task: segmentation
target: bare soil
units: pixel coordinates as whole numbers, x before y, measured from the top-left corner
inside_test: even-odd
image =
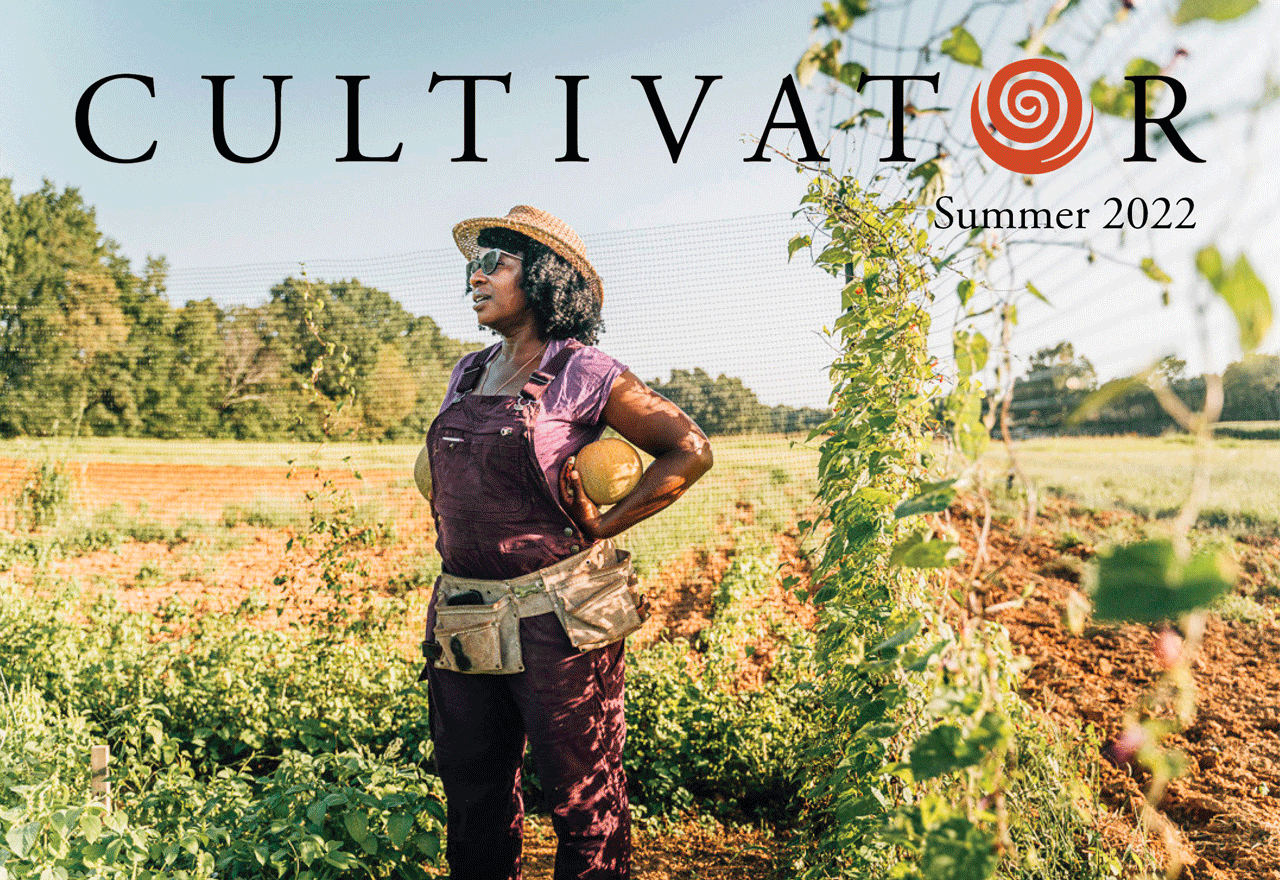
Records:
[[[1280,631],[1273,622],[1254,623],[1211,616],[1193,670],[1198,690],[1196,719],[1189,728],[1169,736],[1163,745],[1186,753],[1187,772],[1170,784],[1158,806],[1174,828],[1173,853],[1168,852],[1160,835],[1142,830],[1138,818],[1148,777],[1136,763],[1100,759],[1103,800],[1120,820],[1099,822],[1114,844],[1152,850],[1166,863],[1176,854],[1185,880],[1232,878],[1243,880],[1280,880]],[[1074,637],[1062,623],[1062,612],[1070,592],[1080,589],[1080,563],[1093,556],[1104,534],[1137,522],[1117,512],[1089,513],[1056,499],[1041,513],[1036,527],[1019,543],[1016,525],[1007,522],[992,530],[986,571],[1005,565],[989,604],[1013,599],[1030,583],[1036,591],[1023,606],[998,614],[1016,647],[1031,661],[1021,688],[1026,700],[1055,718],[1094,725],[1108,742],[1123,733],[1125,716],[1150,694],[1163,670],[1155,649],[1158,629],[1139,625],[1091,625]],[[1239,589],[1248,595],[1271,596],[1276,585],[1260,578],[1280,556],[1280,539],[1252,537],[1236,541],[1234,550],[1245,573]],[[976,527],[971,510],[952,508],[964,542],[972,552]]]
[[[1199,691],[1195,724],[1168,739],[1188,756],[1188,771],[1169,786],[1160,807],[1176,829],[1173,847],[1187,879],[1280,880],[1280,629],[1270,619],[1253,623],[1212,617],[1194,668]],[[1081,569],[1108,536],[1139,523],[1126,513],[1081,511],[1060,500],[1051,500],[1024,541],[1013,523],[994,524],[983,570],[1003,566],[987,604],[1014,599],[1029,584],[1036,590],[1024,604],[998,613],[1014,644],[1030,661],[1021,690],[1032,706],[1065,723],[1095,725],[1105,741],[1121,734],[1125,716],[1151,689],[1160,673],[1151,627],[1090,626],[1077,638],[1061,624],[1062,605],[1079,586]],[[114,503],[171,525],[190,517],[216,524],[229,504],[247,505],[266,496],[290,499],[306,508],[304,493],[325,483],[379,497],[395,523],[396,540],[358,551],[366,583],[379,595],[393,594],[396,578],[430,551],[433,538],[429,513],[404,473],[367,471],[360,482],[343,472],[319,475],[304,470],[287,479],[285,469],[91,463],[74,467],[78,498],[102,507]],[[78,579],[87,590],[112,590],[127,608],[153,612],[174,598],[201,610],[226,612],[254,594],[270,607],[288,597],[298,609],[313,601],[318,577],[301,556],[284,552],[293,529],[241,525],[219,537],[171,544],[127,542],[117,547],[51,563],[50,574]],[[763,880],[787,875],[775,861],[779,846],[765,830],[724,826],[693,815],[665,830],[635,829],[636,876],[656,880]],[[735,551],[727,537],[716,548],[691,550],[643,582],[654,611],[634,645],[678,637],[693,640],[710,622],[714,592]],[[1110,812],[1096,819],[1110,843],[1170,855],[1159,836],[1143,828],[1137,817],[1147,779],[1140,768],[1099,758],[1103,802]],[[1242,574],[1240,591],[1273,608],[1280,589],[1280,538],[1247,536],[1234,543]],[[739,688],[764,687],[777,646],[764,613],[757,631],[744,634]],[[525,877],[538,880],[551,877],[555,838],[545,817],[529,817]],[[814,611],[777,586],[766,601],[804,625],[815,625]],[[808,578],[793,535],[778,535],[783,573]],[[0,497],[12,498],[30,464],[0,461]],[[969,551],[975,547],[973,513],[957,507],[950,513]],[[30,584],[36,576],[30,567],[16,566],[0,577]],[[415,654],[417,636],[406,627],[405,652]],[[295,575],[278,587],[273,580],[285,569]],[[262,617],[263,625],[278,625],[274,611]],[[736,514],[746,523],[753,513],[747,508]]]

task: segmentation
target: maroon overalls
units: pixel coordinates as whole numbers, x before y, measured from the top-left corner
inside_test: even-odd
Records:
[[[525,672],[506,675],[463,674],[427,665],[435,759],[447,798],[447,856],[453,880],[520,880],[522,824],[521,765],[527,737],[558,839],[554,880],[611,880],[630,877],[630,830],[626,783],[621,761],[625,732],[623,713],[624,642],[583,653],[572,646],[554,612],[519,620]],[[586,546],[580,531],[555,498],[532,452],[531,437],[540,416],[542,392],[577,349],[571,344],[535,372],[518,397],[470,394],[483,368],[482,352],[469,358],[453,402],[440,413],[428,431],[433,500],[443,571],[465,578],[513,579],[572,555]],[[434,596],[426,622],[429,639],[435,623]]]

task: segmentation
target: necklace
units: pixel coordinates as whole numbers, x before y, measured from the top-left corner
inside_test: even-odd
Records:
[[[519,374],[544,352],[548,343],[544,343],[542,347],[531,357],[521,365],[514,370],[503,384],[497,387],[491,394],[497,395],[501,392],[516,379]]]

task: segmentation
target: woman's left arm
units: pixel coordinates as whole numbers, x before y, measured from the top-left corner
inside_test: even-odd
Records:
[[[674,404],[651,389],[628,370],[615,379],[603,413],[603,420],[624,438],[654,458],[634,490],[607,511],[601,512],[583,490],[575,456],[569,458],[560,474],[560,489],[569,513],[591,541],[612,537],[670,505],[712,467],[713,457],[708,439],[692,420]]]

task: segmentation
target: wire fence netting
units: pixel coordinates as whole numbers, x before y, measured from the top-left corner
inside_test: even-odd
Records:
[[[788,213],[583,235],[588,255],[603,280],[605,327],[598,345],[646,382],[665,381],[675,369],[737,378],[767,407],[826,408],[829,391],[826,369],[835,353],[826,329],[839,314],[841,281],[814,267],[807,251],[788,257],[788,240],[808,227]],[[15,439],[0,477],[13,499],[39,459],[67,461],[81,506],[134,519],[140,514],[172,527],[186,521],[256,522],[302,528],[308,519],[306,491],[317,491],[316,464],[336,488],[355,492],[363,505],[393,521],[430,522],[426,503],[414,484],[413,466],[423,438],[399,436],[392,442],[348,442],[339,436],[324,444],[101,436],[84,429],[76,440]],[[286,279],[305,279],[313,285],[350,281],[384,292],[410,315],[431,317],[445,336],[469,344],[491,345],[499,337],[477,325],[464,279],[464,258],[451,242],[439,248],[378,258],[287,261],[200,268],[173,267],[167,274],[164,294],[173,308],[207,299],[221,309],[262,306]],[[797,508],[811,499],[817,456],[794,448],[807,432],[793,430],[788,437],[766,434],[727,441],[717,471],[680,502],[685,517],[705,522],[732,518],[742,492],[758,494],[758,502]],[[6,505],[7,528],[17,524],[16,505]],[[375,382],[361,391],[371,397],[381,393]],[[673,532],[661,540],[680,543]]]

